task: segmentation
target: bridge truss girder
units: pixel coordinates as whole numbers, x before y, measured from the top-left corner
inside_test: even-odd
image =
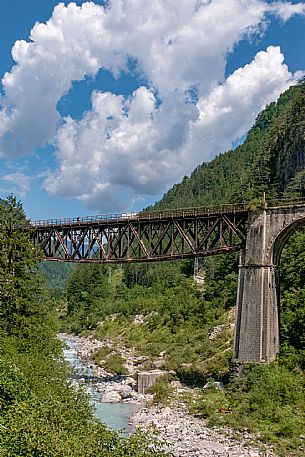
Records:
[[[128,219],[119,219],[115,221],[100,221],[42,225],[38,226],[33,234],[33,241],[35,245],[40,246],[44,259],[60,261],[112,263],[141,262],[169,260],[205,256],[222,253],[237,251],[244,247],[246,236],[246,226],[248,214],[246,211],[195,215],[188,217],[181,215],[166,217],[157,216],[144,218],[142,214],[137,217]]]

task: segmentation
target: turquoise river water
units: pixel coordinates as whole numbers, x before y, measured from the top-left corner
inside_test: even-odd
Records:
[[[95,408],[95,416],[110,428],[118,432],[123,437],[128,437],[132,431],[129,423],[131,416],[141,407],[137,404],[129,403],[104,403],[100,402],[101,396],[94,388],[94,383],[90,382],[86,382],[84,385],[88,393]],[[74,370],[74,375],[76,379],[81,377],[90,378],[93,374],[92,370],[83,364],[77,355],[76,347],[72,338],[65,338],[61,340],[66,344],[66,348],[64,350],[64,357],[67,362],[71,364]]]

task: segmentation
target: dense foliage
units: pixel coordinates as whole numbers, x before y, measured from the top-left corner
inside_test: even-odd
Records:
[[[284,248],[281,260],[281,334],[282,358],[286,365],[292,369],[298,365],[305,371],[305,254],[304,250],[305,240],[305,230],[301,229],[291,236],[290,240]]]
[[[225,390],[211,387],[204,394],[199,393],[195,400],[191,401],[191,407],[194,412],[209,420],[210,425],[228,425],[233,428],[250,431],[258,441],[276,445],[276,453],[283,457],[291,456],[296,457],[304,456],[305,449],[304,442],[304,408],[305,380],[304,373],[298,368],[291,370],[285,366],[276,364],[270,365],[258,365],[250,367],[242,377],[227,385]]]
[[[75,267],[74,263],[62,263],[58,269],[58,264],[50,261],[44,261],[39,263],[39,270],[43,276],[48,279],[47,284],[46,284],[52,296],[56,298],[59,302],[64,299],[65,295],[66,287],[67,283],[67,279],[69,275]]]
[[[41,281],[36,272],[34,267],[36,263],[36,254],[29,239],[29,233],[25,230],[15,230],[15,224],[25,222],[25,216],[20,205],[13,197],[9,197],[7,205],[3,206],[0,216],[0,224],[1,228],[0,235],[0,317],[1,327],[7,335],[11,335],[15,334],[20,335],[28,334],[34,328],[40,327],[42,319],[46,312],[46,302],[42,299],[43,293]]]
[[[21,205],[12,196],[1,206],[0,223],[0,315],[1,325],[0,344],[0,454],[4,457],[40,457],[101,457],[126,456],[145,457],[161,455],[157,449],[150,448],[147,440],[140,435],[136,435],[129,440],[120,440],[118,435],[107,430],[105,426],[94,418],[87,399],[81,390],[73,389],[67,380],[68,370],[61,357],[61,348],[55,336],[54,304],[47,294],[37,268],[37,255],[29,239],[28,229],[19,226],[26,221]]]

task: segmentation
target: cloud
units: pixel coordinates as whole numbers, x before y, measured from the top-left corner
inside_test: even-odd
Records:
[[[265,51],[259,52],[251,63],[235,71],[225,82],[214,87],[206,97],[200,97],[196,104],[186,104],[180,107],[174,100],[158,107],[154,94],[148,88],[140,87],[126,100],[121,96],[117,96],[110,93],[94,92],[92,99],[92,109],[79,122],[68,118],[58,131],[57,142],[57,157],[60,168],[45,181],[46,189],[51,193],[64,196],[75,196],[94,209],[99,209],[102,202],[107,201],[112,190],[124,187],[124,193],[153,195],[162,191],[170,184],[192,170],[197,164],[210,159],[217,153],[230,147],[231,141],[242,136],[251,126],[257,114],[266,104],[275,99],[296,80],[283,62],[284,58],[279,47],[270,47]]]
[[[17,171],[17,172],[5,175],[1,177],[1,180],[4,181],[4,188],[1,188],[1,191],[6,193],[7,192],[12,192],[21,198],[25,197],[30,188],[31,177],[24,174],[23,172]],[[9,184],[9,190],[7,190],[7,184]]]
[[[304,14],[305,4],[271,3],[260,0],[179,0],[156,0],[143,9],[143,0],[110,0],[105,7],[89,2],[80,6],[59,4],[46,24],[36,24],[31,31],[30,42],[16,41],[12,53],[16,65],[2,79],[5,95],[1,101],[0,122],[0,156],[13,158],[34,153],[37,147],[50,142],[56,146],[57,170],[50,172],[44,187],[52,194],[75,197],[94,209],[103,209],[110,200],[115,207],[138,195],[157,195],[199,163],[209,159],[247,131],[259,110],[275,98],[291,84],[295,83],[298,75],[292,75],[285,64],[279,48],[271,47],[257,55],[252,62],[225,79],[226,56],[240,40],[262,31],[267,26],[270,13],[286,21],[295,14]],[[81,80],[88,76],[94,77],[101,68],[108,70],[118,79],[122,71],[130,72],[130,61],[145,83],[128,97],[96,91],[92,93],[92,109],[84,114],[79,122],[68,116],[62,120],[56,106],[62,97],[69,92],[73,81]]]
[[[303,3],[291,4],[290,2],[286,3],[282,2],[275,2],[269,6],[269,11],[280,17],[281,19],[285,21],[289,20],[292,16],[297,15],[305,15],[305,4]]]
[[[244,67],[236,70],[225,82],[214,87],[207,97],[201,98],[197,104],[199,115],[195,122],[191,123],[189,138],[183,149],[182,154],[186,160],[191,160],[193,165],[204,152],[205,160],[209,160],[219,152],[230,148],[233,141],[243,136],[252,126],[258,113],[269,103],[277,99],[280,94],[286,90],[289,86],[297,83],[303,73],[299,72],[293,75],[289,72],[288,67],[284,63],[284,56],[278,47],[269,46],[267,50],[258,52],[252,62]]]

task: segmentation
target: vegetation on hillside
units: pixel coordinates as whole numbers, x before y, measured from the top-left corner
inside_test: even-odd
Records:
[[[219,367],[219,346],[223,345],[223,365],[222,374],[227,373],[232,353],[230,349],[231,337],[229,342],[220,338],[210,343],[208,336],[209,329],[213,324],[225,322],[230,318],[223,313],[234,305],[236,284],[228,283],[229,287],[225,286],[226,278],[221,280],[223,287],[219,286],[217,279],[220,266],[209,273],[211,280],[204,296],[202,292],[193,282],[191,262],[166,262],[152,265],[145,264],[129,266],[122,268],[111,268],[110,273],[97,265],[77,266],[69,278],[67,290],[68,307],[67,314],[64,318],[64,329],[74,332],[92,331],[97,338],[115,338],[119,344],[135,347],[138,352],[147,355],[152,362],[162,351],[166,351],[166,368],[181,371],[183,365],[191,362],[195,365],[185,375],[193,377],[193,369],[203,378],[213,375],[221,376],[220,372],[216,373],[215,366]],[[139,325],[137,321],[139,315],[143,322]],[[218,365],[213,359],[217,353]],[[221,267],[226,259],[222,258]],[[210,363],[204,362],[210,357]],[[100,279],[94,283],[92,278],[96,279]]]
[[[50,261],[44,261],[40,262],[38,268],[42,275],[47,278],[47,283],[46,285],[52,296],[56,298],[60,302],[65,296],[67,281],[69,275],[75,267],[75,263],[62,263],[59,269],[57,263]]]
[[[257,197],[261,199],[264,191],[269,200],[276,198],[304,196],[304,174],[305,162],[304,145],[305,123],[305,81],[282,94],[277,102],[272,103],[264,110],[258,116],[244,143],[235,149],[219,155],[212,161],[198,166],[189,177],[184,177],[181,183],[174,185],[152,209],[164,209],[181,207],[215,205],[248,201]]]

